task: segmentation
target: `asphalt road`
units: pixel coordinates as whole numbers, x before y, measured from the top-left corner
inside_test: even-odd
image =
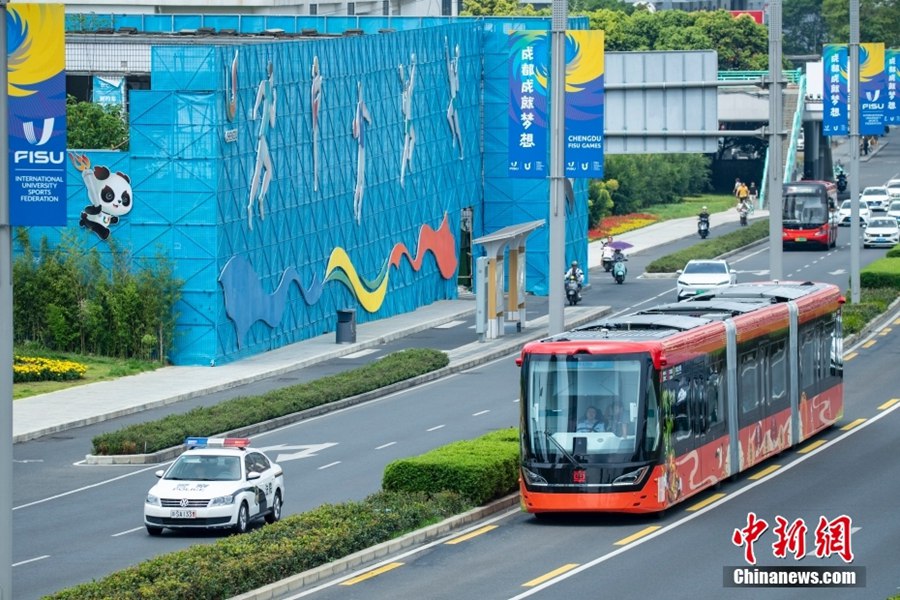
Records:
[[[452,347],[472,341],[471,322],[449,331],[427,332],[386,345],[379,352],[357,360],[336,361],[190,402],[75,430],[14,446],[14,505],[13,592],[16,599],[29,600],[75,584],[97,578],[162,553],[218,539],[216,534],[147,536],[142,525],[142,502],[158,467],[88,466],[82,463],[93,435],[131,422],[156,418],[162,415],[315,378],[371,361],[379,356],[407,346]],[[517,424],[517,370],[511,359],[504,359],[421,387],[254,437],[254,445],[269,449],[274,458],[282,455],[288,489],[284,514],[304,511],[324,503],[360,498],[379,488],[383,467],[393,459],[417,454],[454,440],[474,437],[489,430]],[[586,304],[611,305],[616,313],[674,298],[674,280],[635,278],[651,260],[697,241],[689,239],[657,247],[653,252],[631,257],[629,281],[617,286],[606,272],[591,271],[591,287],[585,294]],[[838,249],[828,252],[791,252],[785,254],[785,277],[835,282],[845,288],[849,277],[848,228],[841,231]],[[764,245],[731,258],[741,280],[765,278],[769,264]],[[848,384],[857,363],[872,364],[874,376],[892,371],[895,355],[863,350],[864,358],[848,367]],[[872,376],[847,389],[877,397],[891,387]],[[480,564],[487,580],[505,580],[508,574],[482,558]],[[627,527],[600,519],[589,530],[621,534]],[[534,562],[528,557],[542,545],[519,540],[522,563]],[[546,298],[529,298],[529,312],[546,312]],[[867,169],[863,184],[880,183],[895,173],[869,175]],[[884,250],[863,250],[863,265],[883,255]],[[578,535],[560,538],[560,546],[577,546]],[[877,156],[898,164],[887,147]],[[534,565],[555,564],[543,555]],[[713,235],[723,234],[727,226],[714,228]],[[566,526],[578,533],[581,521]],[[873,159],[866,166],[877,167],[882,161]],[[468,577],[480,572],[474,565]]]

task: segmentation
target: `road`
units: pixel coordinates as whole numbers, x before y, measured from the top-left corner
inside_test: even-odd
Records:
[[[13,590],[15,599],[29,600],[104,575],[152,557],[197,543],[213,543],[220,535],[210,534],[147,536],[142,525],[142,498],[155,480],[153,473],[159,467],[91,466],[83,464],[83,456],[90,451],[90,439],[97,433],[188,408],[315,378],[371,360],[375,354],[365,358],[311,368],[174,407],[165,408],[16,445],[14,449],[14,507]],[[487,431],[517,424],[517,371],[511,359],[503,359],[430,384],[254,437],[254,445],[270,449],[276,460],[281,454],[288,488],[284,514],[300,513],[323,503],[361,498],[379,488],[382,470],[390,460],[420,453],[455,440],[475,437]],[[674,299],[674,280],[630,278],[625,285],[616,285],[607,273],[593,270],[585,302],[613,306],[615,313]],[[785,254],[785,278],[830,281],[846,287],[849,276],[848,231],[841,231],[838,248],[830,252],[791,252]],[[766,277],[768,266],[765,245],[731,258],[741,281]],[[630,274],[642,273],[647,262],[697,241],[690,239],[657,247],[654,252],[631,257]],[[384,346],[382,355],[407,346],[435,346],[436,337],[427,332]],[[891,356],[862,349],[859,363],[873,363],[876,375],[891,371]],[[443,331],[440,344],[462,345],[472,340],[471,323],[462,323],[450,337]],[[529,298],[529,310],[546,311],[546,298]],[[594,524],[605,534],[623,530],[601,519]],[[883,255],[884,250],[863,250],[863,265]],[[859,380],[863,390],[878,378]],[[891,388],[883,384],[872,388],[872,392]],[[877,184],[891,176],[877,174]],[[720,236],[726,228],[717,228],[712,233]],[[581,522],[568,527],[580,531]],[[881,153],[890,159],[888,146]]]

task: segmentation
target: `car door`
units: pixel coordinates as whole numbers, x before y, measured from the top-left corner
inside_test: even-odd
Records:
[[[266,511],[270,507],[273,500],[275,491],[274,478],[274,473],[270,462],[261,452],[251,452],[247,455],[248,465],[248,472],[255,472],[260,476],[249,481],[254,487],[255,506],[251,507],[250,511],[253,516],[258,515]]]

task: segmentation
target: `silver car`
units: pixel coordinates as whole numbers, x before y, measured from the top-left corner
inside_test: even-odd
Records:
[[[731,268],[728,262],[724,260],[705,260],[695,259],[689,261],[682,270],[677,270],[678,276],[676,287],[678,301],[697,295],[712,289],[732,285],[737,282],[736,274]]]

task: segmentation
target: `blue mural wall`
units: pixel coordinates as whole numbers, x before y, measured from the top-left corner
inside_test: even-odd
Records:
[[[506,226],[548,217],[548,182],[506,179],[506,82],[505,31],[510,27],[549,28],[549,19],[346,19],[219,16],[214,27],[266,28],[355,27],[376,31],[388,24],[394,31],[371,35],[232,45],[155,46],[152,50],[151,89],[130,92],[130,147],[128,152],[70,151],[68,229],[79,229],[83,211],[104,186],[131,197],[130,209],[116,220],[108,219],[108,240],[82,225],[86,246],[104,251],[111,242],[127,249],[136,260],[164,253],[173,259],[175,276],[185,281],[177,311],[177,338],[170,359],[176,364],[214,364],[235,360],[335,330],[338,309],[354,308],[359,322],[383,318],[457,295],[456,260],[461,208],[475,207],[475,237]],[[163,15],[91,16],[92,25],[133,26],[148,31],[210,26],[212,17]],[[567,221],[567,256],[586,261],[587,185],[576,182],[577,202]],[[546,227],[528,238],[528,291],[546,293],[548,247]],[[61,229],[35,228],[52,243],[60,238]],[[447,115],[452,104],[455,123]]]

